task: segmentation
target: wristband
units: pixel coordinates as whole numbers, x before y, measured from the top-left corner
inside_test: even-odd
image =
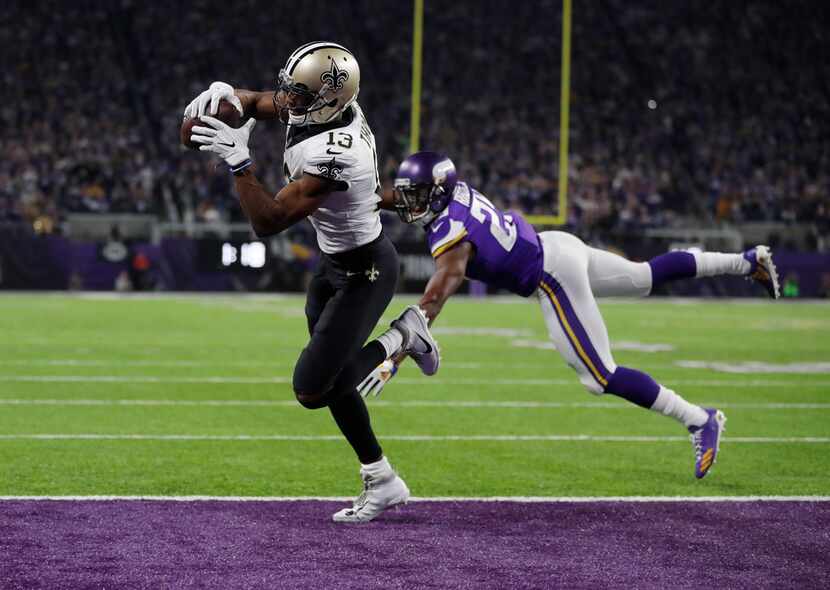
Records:
[[[249,158],[238,164],[235,166],[230,166],[230,172],[235,175],[239,175],[243,171],[253,165],[253,161]]]

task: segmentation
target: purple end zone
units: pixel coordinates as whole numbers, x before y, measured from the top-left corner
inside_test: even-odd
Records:
[[[63,588],[550,588],[829,588],[830,580],[830,503],[791,502],[637,503],[560,503],[418,502],[394,511],[367,525],[334,525],[329,516],[343,505],[330,502],[0,501],[0,589]]]

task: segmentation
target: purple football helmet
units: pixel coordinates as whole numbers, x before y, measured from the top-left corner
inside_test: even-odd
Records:
[[[428,225],[449,203],[457,182],[456,170],[452,161],[443,154],[427,151],[413,153],[400,164],[394,184],[394,205],[399,216],[405,223],[417,223],[423,226]]]

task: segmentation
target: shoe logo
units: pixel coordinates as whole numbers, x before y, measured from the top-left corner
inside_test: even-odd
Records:
[[[714,452],[714,449],[710,448],[703,455],[700,465],[700,471],[706,471],[712,464],[712,460]]]
[[[432,347],[430,343],[419,334],[417,334],[418,337],[421,341],[427,348],[427,349],[424,354],[428,354],[432,353]]]
[[[346,275],[347,277],[354,276],[360,273],[354,272],[346,271]]]
[[[326,151],[327,154],[332,155],[339,155],[343,153],[344,152],[332,151],[329,147]]]
[[[217,143],[217,145],[227,147],[235,147],[235,143]]]

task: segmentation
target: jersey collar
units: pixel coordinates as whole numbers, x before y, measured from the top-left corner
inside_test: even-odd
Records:
[[[298,126],[289,125],[286,140],[286,144],[285,148],[287,149],[305,140],[324,132],[350,125],[353,121],[355,116],[355,109],[351,106],[344,111],[342,116],[338,119],[329,123],[312,125]]]

